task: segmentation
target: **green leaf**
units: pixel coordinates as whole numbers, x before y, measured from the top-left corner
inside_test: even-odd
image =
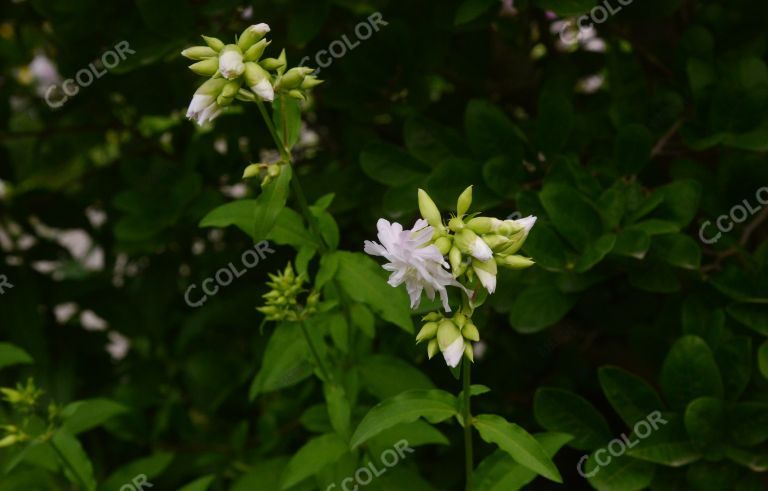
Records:
[[[388,355],[371,355],[363,358],[358,367],[360,373],[361,385],[372,394],[382,400],[392,397],[409,390],[420,389],[428,390],[436,387],[423,372],[402,360]]]
[[[112,491],[132,482],[136,478],[145,478],[149,481],[163,473],[173,460],[174,455],[170,453],[157,453],[150,456],[135,460],[121,467],[113,473],[99,485],[99,491]]]
[[[409,154],[398,147],[388,144],[377,143],[366,146],[360,156],[360,163],[363,170],[371,179],[389,186],[401,186],[426,177],[426,169],[423,164],[416,160]]]
[[[63,421],[62,427],[66,429],[70,434],[74,435],[101,425],[117,415],[125,413],[129,408],[108,399],[92,399],[72,403],[64,407],[61,413]]]
[[[628,228],[621,231],[618,235],[615,243],[612,252],[617,255],[632,257],[636,259],[643,259],[651,246],[651,238],[647,233],[641,230],[631,229]]]
[[[475,486],[477,491],[515,491],[519,490],[534,480],[538,474],[515,462],[505,451],[497,450],[482,461],[473,473]],[[558,433],[540,433],[532,436],[539,442],[549,458],[553,458],[557,451],[571,439],[569,435]]]
[[[431,423],[437,423],[458,415],[456,398],[447,392],[439,390],[411,390],[383,401],[369,411],[360,423],[353,435],[350,444],[351,448],[356,448],[370,438],[375,436],[385,430],[398,424],[411,422],[424,418]]]
[[[313,370],[308,360],[309,354],[307,343],[299,325],[295,323],[285,323],[278,324],[269,340],[264,353],[261,369],[254,379],[249,392],[249,399],[252,400],[258,395],[291,386],[303,380],[312,374]]]
[[[600,216],[596,209],[571,186],[561,183],[551,183],[545,185],[539,196],[542,204],[554,225],[560,234],[577,249],[582,250],[591,242],[602,234],[602,226]]]
[[[384,319],[400,327],[408,333],[413,333],[413,325],[409,308],[410,302],[407,294],[403,288],[393,288],[387,282],[384,276],[384,270],[371,258],[361,253],[339,251],[334,254],[338,257],[338,268],[335,276],[343,290],[353,301],[362,302],[368,305]]]
[[[178,491],[206,491],[214,481],[216,477],[215,475],[208,475],[195,480],[192,482],[180,488]]]
[[[736,303],[727,307],[726,311],[729,315],[742,324],[748,327],[758,333],[764,336],[768,336],[768,308],[764,305],[745,303]]]
[[[326,383],[324,386],[324,392],[329,419],[334,430],[344,441],[348,441],[351,435],[350,420],[351,411],[350,402],[347,397],[343,387],[334,383]]]
[[[534,414],[537,422],[549,431],[571,434],[575,438],[569,443],[571,447],[582,450],[593,450],[606,444],[612,437],[608,424],[601,414],[587,400],[576,394],[562,389],[546,388],[537,389],[534,400]]]
[[[94,476],[94,472],[92,464],[88,456],[83,449],[79,441],[69,432],[62,428],[56,431],[51,439],[51,443],[59,456],[67,472],[68,476],[72,482],[82,486],[89,491],[95,491],[97,483]]]
[[[463,24],[471,21],[483,14],[490,6],[495,5],[498,7],[498,0],[464,0],[459,7],[455,15],[454,24],[457,25]]]
[[[423,420],[418,420],[410,423],[399,424],[389,429],[383,431],[376,436],[369,439],[366,444],[374,455],[381,455],[382,452],[393,447],[396,443],[406,440],[409,447],[416,447],[430,444],[449,445],[450,443],[446,436],[433,426]]]
[[[222,228],[234,225],[251,237],[253,232],[255,211],[259,205],[257,200],[242,199],[222,205],[209,212],[199,223],[199,227],[213,227]]]
[[[564,147],[571,133],[574,119],[574,112],[571,102],[559,92],[543,91],[539,98],[539,111],[536,123],[536,139],[542,151],[549,156],[553,156]]]
[[[727,407],[725,420],[729,422],[729,436],[731,441],[736,445],[749,447],[761,444],[768,440],[768,404],[757,402],[740,402],[731,404]]]
[[[662,418],[659,422],[666,421],[666,423],[657,425],[657,429],[646,438],[641,440],[632,448],[627,450],[627,455],[643,460],[667,466],[678,467],[686,465],[701,458],[701,456],[689,439],[681,417],[670,413],[663,413]]]
[[[510,145],[511,142],[519,141],[517,128],[502,110],[487,101],[479,100],[471,100],[467,106],[464,121],[466,134],[472,151],[477,155],[486,159],[499,155],[505,155],[510,148],[515,149],[515,145]]]
[[[724,435],[726,422],[724,418],[725,414],[724,404],[722,400],[709,397],[702,397],[694,400],[687,406],[684,416],[684,422],[686,430],[692,441],[700,451],[705,452],[714,448],[722,439]]]
[[[612,251],[616,242],[617,236],[613,234],[607,234],[600,237],[596,240],[588,245],[582,255],[576,262],[573,269],[578,273],[583,273],[591,269],[601,261]]]
[[[758,364],[759,370],[762,376],[768,381],[768,340],[761,344],[758,350]]]
[[[690,179],[681,179],[659,188],[655,191],[663,197],[663,201],[659,207],[655,212],[659,218],[667,219],[683,227],[688,225],[696,215],[701,197],[702,191],[701,186],[697,181]]]
[[[459,134],[455,131],[419,116],[415,116],[407,120],[404,126],[404,138],[406,146],[411,154],[429,166],[434,167],[444,160],[465,154],[464,144]]]
[[[309,440],[291,459],[281,475],[281,489],[287,489],[319,472],[328,465],[334,463],[343,455],[349,451],[346,443],[336,434],[327,434]]]
[[[279,138],[289,151],[295,145],[299,138],[301,127],[301,107],[299,101],[290,97],[276,96],[273,102],[273,122]]]
[[[518,463],[542,476],[555,482],[562,483],[562,478],[558,470],[540,443],[520,426],[509,422],[500,416],[483,414],[474,417],[473,422],[483,440],[489,443],[494,443],[507,453]]]
[[[701,250],[698,243],[694,239],[689,236],[681,234],[673,234],[669,235],[662,235],[654,238],[651,250],[651,256],[656,257],[671,265],[686,269],[694,270],[700,267],[701,263]]]
[[[269,235],[269,239],[280,245],[290,245],[297,249],[304,247],[310,247],[317,249],[320,245],[317,239],[311,235],[305,226],[302,216],[297,212],[287,207],[282,209],[278,215],[277,221]]]
[[[630,428],[637,422],[647,417],[651,412],[663,409],[663,404],[655,390],[643,379],[618,367],[607,366],[600,368],[598,372],[600,384],[605,395],[613,408]]]
[[[701,397],[710,397],[721,398],[723,394],[723,386],[720,373],[711,350],[701,338],[689,335],[681,338],[673,345],[664,362],[661,372],[661,388],[667,400],[673,408],[684,409],[691,400]]]
[[[285,206],[288,196],[289,187],[292,176],[291,166],[286,164],[281,166],[281,171],[279,176],[274,180],[262,188],[262,194],[257,198],[258,204],[254,213],[255,229],[253,233],[254,240],[259,241],[267,238],[274,226],[281,211]]]
[[[0,343],[0,369],[19,364],[31,364],[35,362],[30,355],[24,350],[10,343]]]
[[[256,462],[250,469],[233,483],[230,491],[247,491],[275,489],[280,489],[280,477],[287,464],[289,459],[282,457]]]
[[[621,455],[617,457],[610,456],[610,462],[603,466],[598,466],[594,452],[583,465],[581,469],[588,478],[589,483],[598,491],[639,491],[648,489],[655,475],[655,466],[650,463],[635,459],[626,455]],[[601,457],[602,460],[608,457]]]
[[[558,322],[568,313],[575,303],[575,297],[563,293],[553,285],[549,284],[529,286],[516,298],[512,305],[509,316],[510,323],[515,330],[522,333],[530,333],[537,332]]]

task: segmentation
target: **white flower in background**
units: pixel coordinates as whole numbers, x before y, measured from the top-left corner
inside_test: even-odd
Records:
[[[219,70],[222,76],[227,79],[234,79],[242,75],[245,70],[245,65],[243,60],[243,56],[239,48],[235,46],[225,47],[222,51],[219,57]]]
[[[390,261],[382,267],[391,273],[388,282],[393,288],[405,282],[411,301],[411,307],[416,308],[419,304],[422,291],[426,290],[427,296],[434,300],[435,292],[439,292],[444,310],[449,312],[450,308],[448,303],[447,286],[461,286],[447,269],[448,264],[436,246],[429,244],[434,230],[424,219],[417,220],[413,228],[405,231],[400,223],[391,223],[384,219],[379,219],[377,226],[380,243],[365,241],[364,251],[370,255],[381,256]]]
[[[130,340],[117,331],[109,331],[108,336],[109,342],[105,348],[113,360],[118,361],[125,358],[130,348],[131,344]]]

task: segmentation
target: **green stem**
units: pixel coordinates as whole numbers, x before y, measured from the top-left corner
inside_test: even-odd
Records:
[[[313,356],[314,357],[322,375],[325,381],[328,382],[332,381],[330,373],[326,368],[315,347],[311,339],[305,323],[302,319],[299,323],[308,345]]]
[[[318,239],[321,253],[327,251],[328,247],[322,234],[315,216],[311,212],[300,182],[298,177],[294,171],[291,181],[291,186],[300,208],[313,233]],[[290,153],[278,135],[274,125],[263,102],[257,99],[256,102],[262,117],[277,147],[282,159],[289,165],[293,165],[293,161]]]
[[[466,491],[473,491],[473,483],[472,479],[473,463],[472,423],[471,425],[472,418],[470,408],[470,390],[471,364],[468,359],[463,359],[463,413],[464,429],[465,451]]]

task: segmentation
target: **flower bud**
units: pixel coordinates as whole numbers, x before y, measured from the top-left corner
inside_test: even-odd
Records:
[[[491,259],[493,255],[493,253],[489,246],[476,234],[468,228],[464,228],[456,234],[454,242],[457,247],[463,252],[472,256],[481,261],[487,261]]]
[[[465,227],[465,225],[462,219],[458,217],[454,217],[449,220],[448,224],[448,228],[453,232],[457,232],[461,230]]]
[[[496,252],[501,248],[506,246],[509,242],[509,238],[502,235],[494,234],[486,234],[481,237],[491,249]]]
[[[242,33],[238,39],[237,45],[242,51],[246,51],[253,45],[261,40],[270,30],[269,24],[264,23],[259,23],[259,24],[248,26]]]
[[[251,90],[260,98],[265,101],[272,101],[274,98],[274,90],[271,82],[269,73],[258,64],[253,62],[247,62],[245,65],[244,75],[246,83]]]
[[[305,95],[300,90],[294,89],[289,91],[288,92],[288,96],[294,99],[302,101],[306,99]]]
[[[440,323],[437,334],[438,345],[443,355],[447,365],[451,367],[456,367],[459,363],[464,352],[464,340],[458,328],[450,320],[446,320]]]
[[[466,222],[466,226],[476,233],[479,234],[486,234],[497,231],[503,222],[497,218],[487,217],[475,217]]]
[[[457,201],[457,216],[462,217],[468,210],[471,205],[472,201],[472,186],[469,186],[462,192]]]
[[[210,79],[205,82],[195,91],[195,95],[214,96],[218,96],[221,92],[223,88],[227,83],[227,81],[223,79],[219,78],[217,79]]]
[[[476,326],[470,322],[467,322],[463,327],[461,332],[464,338],[472,341],[476,342],[480,340],[479,332]]]
[[[249,48],[244,53],[244,61],[256,61],[260,59],[264,52],[266,47],[271,43],[265,39],[263,39]]]
[[[208,46],[194,46],[186,49],[181,52],[182,56],[192,60],[202,60],[213,57],[215,58],[218,53]]]
[[[456,326],[460,329],[464,326],[467,321],[467,316],[461,313],[456,313],[452,319],[452,320]]]
[[[0,440],[0,448],[8,447],[13,445],[17,443],[21,440],[21,435],[11,434],[13,435],[7,435],[1,439]]]
[[[472,262],[473,269],[479,280],[485,289],[490,293],[494,293],[496,286],[497,265],[495,261],[491,260],[483,262],[475,259]]]
[[[306,76],[301,85],[301,89],[305,90],[309,90],[323,83],[324,81],[317,78],[317,77],[310,75]]]
[[[509,237],[505,244],[502,245],[496,249],[498,255],[502,256],[506,256],[517,253],[524,244],[526,237],[522,231]]]
[[[529,267],[535,264],[535,263],[532,259],[517,255],[510,255],[498,258],[497,257],[496,261],[499,266],[505,267],[511,269],[524,269]]]
[[[284,48],[278,58],[268,58],[261,61],[260,64],[264,69],[269,70],[276,70],[280,76],[285,68],[287,64],[285,51]]]
[[[240,83],[237,81],[230,81],[225,84],[222,89],[221,93],[217,99],[217,103],[221,106],[225,106],[231,104],[234,98],[237,94],[240,88]]]
[[[294,67],[286,72],[280,79],[278,83],[279,87],[284,90],[290,90],[300,87],[306,76],[314,70],[308,67]]]
[[[444,316],[438,312],[430,312],[422,318],[422,320],[427,321],[434,321],[441,320]]]
[[[434,338],[437,332],[438,328],[438,324],[435,322],[427,322],[422,328],[419,332],[416,337],[416,342],[417,344],[425,340],[428,340]]]
[[[242,178],[244,179],[260,175],[261,168],[261,164],[251,164],[245,168]],[[270,293],[274,292],[269,292],[265,297]]]
[[[217,72],[219,64],[218,59],[214,57],[199,61],[189,66],[190,70],[199,75],[207,77],[211,77]]]
[[[464,355],[470,362],[474,363],[474,355],[472,345],[469,343],[465,343],[464,351]]]
[[[225,47],[224,43],[220,40],[218,38],[205,36],[201,36],[208,46],[216,52],[218,53],[220,51]]]
[[[457,277],[461,275],[465,269],[463,264],[461,251],[455,246],[450,249],[449,254],[449,261],[451,265],[451,269],[454,277]]]
[[[436,205],[427,193],[423,189],[418,189],[418,197],[419,209],[422,217],[433,227],[439,230],[443,229],[440,213]]]
[[[448,236],[442,236],[437,239],[434,244],[440,251],[444,255],[448,254],[452,247],[452,239]]]
[[[272,164],[267,167],[267,172],[270,177],[278,177],[280,174],[282,169],[280,164]]]
[[[219,71],[224,78],[231,80],[241,76],[245,69],[242,52],[236,45],[228,45],[221,50],[219,58]]]
[[[438,342],[436,338],[433,338],[428,344],[428,349],[427,347],[428,354],[428,358],[431,359],[435,356],[439,350]]]

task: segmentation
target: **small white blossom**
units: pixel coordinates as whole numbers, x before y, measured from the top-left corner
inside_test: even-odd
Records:
[[[530,215],[530,216],[513,221],[518,225],[523,227],[526,238],[535,224],[537,220],[537,216]]]
[[[481,237],[477,237],[469,244],[470,253],[472,256],[481,261],[488,261],[493,257],[493,253],[491,249]]]
[[[433,234],[433,228],[423,219],[417,220],[413,228],[405,231],[399,223],[391,223],[381,218],[377,223],[379,243],[366,240],[364,249],[369,255],[381,256],[390,261],[382,267],[391,273],[388,282],[393,288],[405,282],[411,302],[411,307],[416,308],[420,302],[421,293],[425,290],[430,299],[434,299],[435,291],[439,293],[445,311],[450,311],[446,286],[461,286],[447,269],[448,265],[437,247],[429,243]]]
[[[198,125],[202,125],[216,118],[220,114],[221,109],[216,102],[216,98],[214,96],[205,94],[195,94],[193,97],[186,114],[187,118],[195,121]]]
[[[235,79],[244,73],[245,67],[242,54],[237,50],[231,49],[223,52],[219,58],[219,70],[222,76],[227,79]]]
[[[452,368],[454,368],[458,365],[462,358],[465,351],[465,344],[464,339],[460,336],[447,347],[442,353],[447,365]]]

